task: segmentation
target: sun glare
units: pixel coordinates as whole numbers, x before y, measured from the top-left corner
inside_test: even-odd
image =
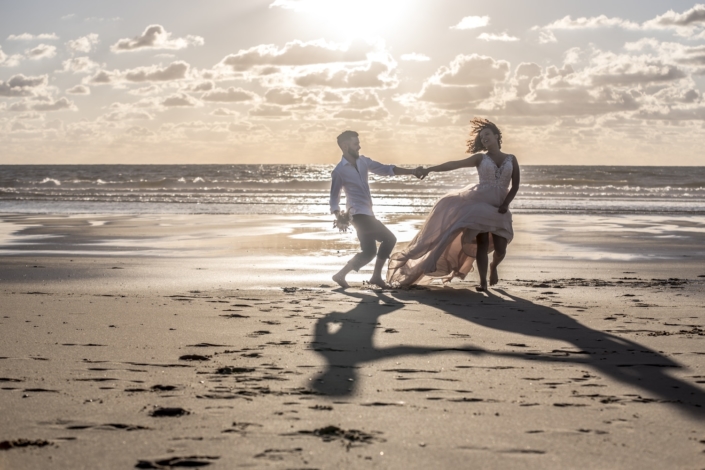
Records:
[[[359,37],[366,37],[381,35],[400,23],[413,8],[414,2],[410,0],[275,0],[269,8],[278,7],[295,11],[304,14],[312,20],[318,22],[335,27],[340,31],[347,32],[350,38]]]

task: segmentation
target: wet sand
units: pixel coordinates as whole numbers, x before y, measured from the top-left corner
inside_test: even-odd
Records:
[[[475,293],[476,279],[423,289],[379,290],[362,285],[371,268],[350,276],[353,289],[335,289],[329,277],[356,251],[354,235],[332,233],[328,217],[124,216],[4,216],[0,231],[0,468],[173,468],[202,465],[211,468],[704,468],[705,456],[705,265],[703,221],[691,218],[594,217],[514,215],[517,236],[500,271],[502,282],[487,294]],[[389,221],[402,244],[410,239],[419,220],[406,218]]]

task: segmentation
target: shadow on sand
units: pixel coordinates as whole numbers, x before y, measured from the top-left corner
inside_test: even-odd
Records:
[[[634,394],[626,396],[631,401],[669,403],[691,417],[705,417],[705,392],[693,385],[669,375],[667,370],[684,367],[660,353],[633,341],[590,328],[556,309],[540,305],[495,288],[507,300],[492,293],[486,295],[463,289],[431,288],[426,290],[395,291],[362,293],[358,292],[337,291],[359,301],[354,308],[346,312],[333,312],[317,320],[312,348],[324,357],[327,369],[314,380],[314,389],[329,396],[347,396],[354,392],[358,380],[357,371],[363,364],[400,356],[427,355],[451,351],[477,356],[481,355],[586,366],[603,375],[608,376],[648,395],[644,397]],[[402,313],[405,303],[417,303],[435,307],[446,313],[474,324],[500,331],[522,335],[525,342],[527,336],[557,341],[555,348],[545,352],[490,351],[474,345],[467,345],[460,348],[401,346],[386,348],[375,348],[373,341],[380,317],[396,312]],[[625,396],[591,395],[605,403],[623,401]],[[566,349],[565,342],[573,346]]]

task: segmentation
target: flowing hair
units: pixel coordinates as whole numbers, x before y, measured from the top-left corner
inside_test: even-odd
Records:
[[[498,127],[492,122],[483,118],[474,118],[470,121],[471,127],[470,135],[471,137],[467,142],[467,149],[466,153],[472,153],[472,154],[487,150],[482,143],[480,137],[480,133],[483,129],[488,128],[496,135],[498,136],[498,145],[501,149],[502,137],[502,133]]]

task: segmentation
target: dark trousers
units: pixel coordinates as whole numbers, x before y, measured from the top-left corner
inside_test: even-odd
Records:
[[[367,264],[376,256],[381,259],[388,259],[396,243],[396,238],[392,232],[383,224],[373,216],[357,214],[352,217],[352,225],[355,227],[362,251],[353,257],[349,262],[355,271],[359,271],[359,269]],[[376,242],[381,242],[378,251]]]

